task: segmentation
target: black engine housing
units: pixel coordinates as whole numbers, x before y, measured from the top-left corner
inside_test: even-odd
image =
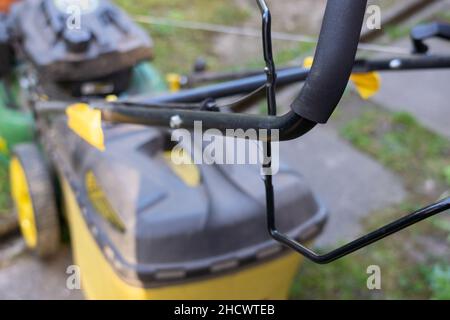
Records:
[[[37,70],[41,81],[61,84],[75,95],[89,95],[118,93],[126,89],[131,68],[141,61],[150,59],[152,55],[152,41],[145,31],[136,25],[127,14],[113,4],[106,0],[77,1],[73,0],[25,0],[13,6],[11,14],[13,23],[12,28],[16,45],[27,60],[30,60]]]

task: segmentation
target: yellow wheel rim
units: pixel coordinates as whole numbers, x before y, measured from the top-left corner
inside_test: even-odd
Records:
[[[20,228],[25,241],[28,247],[34,249],[37,244],[37,231],[32,201],[25,173],[20,161],[16,158],[12,158],[10,165],[11,193],[17,212]]]

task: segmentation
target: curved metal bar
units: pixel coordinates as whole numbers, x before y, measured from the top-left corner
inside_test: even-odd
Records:
[[[178,92],[149,97],[143,96],[127,100],[127,101],[132,102],[134,101],[140,104],[164,103],[168,102],[173,103],[181,103],[200,102],[210,98],[216,99],[249,93],[260,87],[266,83],[266,75],[260,70],[257,75],[250,76],[236,80],[228,81],[216,84],[209,85],[197,88],[182,90]],[[289,67],[279,71],[277,78],[277,85],[283,86],[303,81],[306,79],[309,73],[309,69],[298,67]]]
[[[266,190],[268,194],[267,219],[269,233],[275,240],[287,246],[314,262],[320,264],[327,264],[352,253],[371,244],[402,230],[419,222],[450,209],[450,197],[436,203],[416,211],[408,215],[382,227],[343,246],[325,254],[318,254],[306,247],[278,231],[275,224],[273,190]]]
[[[267,79],[266,83],[267,91],[266,89],[267,95],[268,111],[269,115],[276,116],[276,94],[275,89],[277,78],[276,69],[273,57],[272,47],[271,30],[271,14],[267,5],[264,0],[257,0],[258,5],[260,9],[262,16],[262,32],[263,50],[264,58],[266,65],[265,70]]]
[[[231,131],[252,129],[257,131],[264,130],[268,131],[275,130],[279,130],[279,140],[283,141],[295,139],[305,134],[315,127],[316,123],[303,118],[291,111],[281,116],[263,116],[246,114],[224,113],[220,113],[208,111],[195,111],[179,109],[167,109],[143,107],[136,107],[122,106],[118,103],[112,107],[110,105],[92,104],[93,107],[99,107],[102,113],[102,118],[106,121],[135,124],[169,127],[172,119],[177,116],[182,122],[178,124],[180,128],[193,129],[196,122],[201,122],[203,130],[212,129],[218,129],[224,134],[233,134]]]

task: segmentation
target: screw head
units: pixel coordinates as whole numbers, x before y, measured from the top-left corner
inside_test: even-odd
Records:
[[[171,117],[170,122],[170,126],[173,130],[174,129],[180,128],[183,122],[180,116],[179,115],[175,115]]]
[[[395,59],[391,61],[390,60],[390,65],[389,65],[391,69],[397,69],[401,67],[402,63],[403,62],[399,59]]]

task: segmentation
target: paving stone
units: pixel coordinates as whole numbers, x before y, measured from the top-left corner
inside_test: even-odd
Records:
[[[428,70],[396,72],[386,72],[382,73],[382,87],[380,91],[373,99],[376,102],[386,108],[393,111],[406,111],[412,114],[426,127],[450,139],[450,69],[446,70]],[[446,42],[438,40],[427,41],[430,46],[433,53],[450,55],[450,42]],[[396,46],[409,46],[409,41],[403,40],[396,44]]]
[[[47,300],[60,299],[83,299],[82,291],[76,290],[71,290],[67,289],[66,284],[67,277],[66,270],[68,266],[72,264],[70,252],[69,248],[64,248],[55,258],[47,262],[43,262],[32,255],[28,253],[16,258],[13,263],[8,263],[6,267],[0,268],[0,299],[35,299],[39,300],[43,299]]]
[[[352,240],[361,234],[362,228],[360,223],[363,218],[378,210],[400,202],[406,197],[406,193],[399,178],[368,156],[356,150],[345,141],[340,138],[334,130],[324,127],[316,129],[298,141],[287,143],[280,148],[288,153],[287,157],[305,177],[317,195],[330,210],[330,218],[326,227],[316,244],[320,246],[335,246],[338,242]]]

